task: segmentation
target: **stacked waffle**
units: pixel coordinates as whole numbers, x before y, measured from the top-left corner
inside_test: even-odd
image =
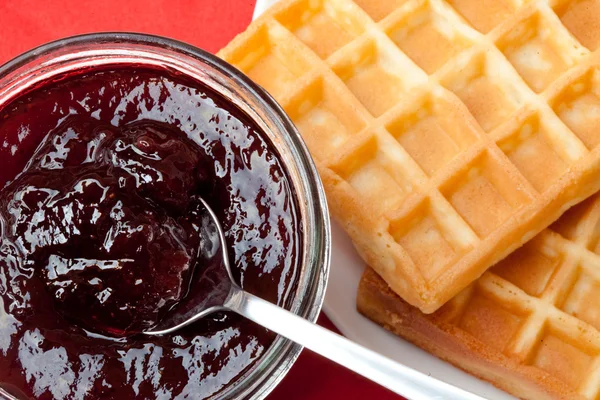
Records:
[[[393,332],[410,340],[441,358],[452,362],[475,375],[491,381],[506,391],[527,399],[600,399],[600,248],[600,196],[597,195],[563,215],[559,221],[489,270],[471,286],[455,297],[434,314],[426,315],[404,302],[388,288],[371,268],[366,271],[360,284],[358,300],[360,311]]]
[[[589,307],[589,300],[600,295],[600,259],[594,253],[600,230],[595,221],[595,203],[579,205],[552,228],[544,230],[569,208],[600,190],[600,131],[600,52],[600,0],[354,0],[288,0],[275,7],[219,53],[269,91],[279,101],[298,127],[315,159],[327,191],[332,213],[347,231],[364,260],[372,267],[364,275],[359,294],[359,309],[369,317],[428,350],[520,396],[528,398],[599,398],[600,385],[600,308]],[[534,237],[525,247],[504,258]]]

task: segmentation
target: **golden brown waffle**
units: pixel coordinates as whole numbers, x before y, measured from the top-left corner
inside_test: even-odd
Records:
[[[358,305],[361,312],[393,332],[408,339],[432,353],[482,378],[519,397],[530,399],[600,399],[600,194],[564,214],[557,222],[487,272],[477,281],[433,314],[426,315],[406,303],[389,290],[387,286],[371,268],[365,272],[359,288]]]
[[[433,312],[479,276],[488,268],[556,220],[566,209],[599,190],[600,134],[596,132],[600,117],[600,57],[594,52],[600,44],[600,2],[596,0],[560,1],[488,0],[287,0],[275,7],[220,52],[220,56],[239,68],[268,90],[281,103],[300,130],[316,160],[327,191],[332,213],[352,238],[360,254],[403,299],[427,312]]]

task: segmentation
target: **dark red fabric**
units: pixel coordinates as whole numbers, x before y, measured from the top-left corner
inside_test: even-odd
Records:
[[[175,38],[215,53],[249,24],[255,4],[254,0],[41,0],[0,0],[0,64],[31,48],[56,39],[78,34],[107,31],[125,31],[155,34]],[[268,399],[281,400],[375,399],[380,400],[397,399],[397,396],[362,378],[308,351],[304,351],[288,375]],[[323,314],[319,323],[330,329],[336,329]]]

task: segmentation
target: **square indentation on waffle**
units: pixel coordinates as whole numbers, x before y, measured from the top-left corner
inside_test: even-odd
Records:
[[[236,50],[230,57],[229,62],[241,70],[275,97],[280,98],[294,85],[298,78],[311,69],[311,63],[304,59],[299,52],[282,44],[290,41],[285,38],[290,36],[289,32],[275,24],[261,27],[250,40],[248,45]]]
[[[593,51],[600,47],[600,0],[554,0],[554,10],[564,25],[584,46]]]
[[[457,104],[444,95],[443,88],[438,94],[431,93],[411,104],[411,108],[400,113],[386,127],[389,133],[398,140],[401,145],[428,175],[432,176],[436,171],[442,168],[472,144],[478,140],[483,133],[477,129],[476,124],[468,122],[473,120],[458,112]]]
[[[486,151],[484,151],[467,165],[455,178],[444,184],[441,190],[450,203],[480,237],[484,238],[509,219],[511,215],[524,205],[532,201],[529,197],[521,188],[514,176],[510,176],[504,163]]]
[[[317,160],[324,160],[346,143],[351,136],[361,131],[367,125],[366,121],[367,115],[361,115],[363,111],[349,101],[345,95],[340,93],[340,89],[334,86],[329,80],[318,78],[297,94],[285,107],[286,111],[298,128],[312,153]]]
[[[600,142],[600,136],[598,133],[598,126],[600,126],[600,70],[593,68],[578,79],[570,84],[557,96],[550,102],[555,112],[560,118],[582,141],[590,150],[594,149]]]
[[[508,348],[511,341],[518,333],[520,329],[527,317],[527,312],[517,307],[516,304],[504,304],[501,300],[495,299],[493,295],[482,290],[475,284],[474,291],[457,325],[475,337],[497,350],[503,352]]]
[[[551,185],[558,180],[585,150],[577,138],[576,138],[558,122],[553,124],[554,116],[543,116],[536,113],[524,119],[515,132],[497,143],[500,148],[538,192],[542,193]]]
[[[386,17],[398,8],[409,0],[380,0],[376,1],[370,0],[354,0],[354,2],[360,6],[374,21],[379,21]]]
[[[549,226],[549,230],[557,233],[564,238],[570,241],[582,243],[587,246],[593,251],[593,239],[596,235],[593,233],[596,232],[600,235],[600,230],[593,227],[598,222],[598,218],[595,218],[593,223],[588,211],[589,205],[593,203],[594,195],[590,198],[582,202],[577,207],[573,207],[566,211],[559,219]],[[582,233],[582,226],[585,226],[586,233]],[[592,227],[592,233],[588,233],[591,225]],[[586,221],[582,225],[580,221]]]
[[[577,278],[571,290],[568,294],[562,306],[562,310],[584,321],[600,331],[600,303],[598,300],[598,293],[600,293],[600,263],[597,261],[592,265],[586,263],[584,270],[580,270]]]
[[[405,56],[393,46],[391,42],[369,39],[360,43],[346,53],[342,59],[332,61],[332,69],[373,116],[379,117],[402,99],[410,88],[426,82],[427,76],[421,71]]]
[[[447,0],[473,27],[483,33],[487,33],[502,22],[510,18],[516,11],[526,0]]]
[[[399,47],[418,65],[428,73],[433,73],[455,55],[464,49],[471,46],[473,42],[472,38],[474,33],[469,26],[464,24],[458,16],[448,7],[444,3],[425,0],[411,2],[403,8],[403,12],[392,21],[387,21],[385,31],[395,44]]]
[[[369,211],[375,217],[398,207],[407,195],[411,193],[416,183],[422,181],[418,176],[418,167],[403,150],[392,138],[385,135],[371,135],[358,145],[338,163],[331,168],[356,191],[362,203],[374,206]],[[410,171],[411,164],[415,165]]]
[[[593,356],[594,352],[585,348],[584,342],[568,336],[548,325],[542,332],[537,341],[537,345],[530,356],[530,364],[545,371],[564,382],[572,388],[577,388],[584,380],[590,374],[594,358]]]
[[[465,104],[469,110],[485,131],[489,132],[506,120],[524,103],[525,95],[519,85],[519,77],[508,62],[495,49],[481,52],[469,52],[463,53],[456,58],[450,70],[440,69],[440,82],[447,88],[455,93]]]
[[[390,234],[394,239],[407,253],[426,281],[432,281],[445,271],[447,266],[451,264],[471,249],[478,241],[477,237],[468,226],[452,209],[445,201],[435,201],[427,198],[407,215],[390,222]]]
[[[281,23],[320,57],[324,59],[362,34],[369,21],[368,17],[364,15],[347,3],[340,4],[336,1],[310,0],[301,0],[293,3],[286,9],[277,15],[277,20]]]
[[[544,242],[542,238],[537,237],[519,249],[512,253],[505,259],[491,269],[493,273],[513,284],[531,296],[539,298],[545,291],[551,279],[564,259],[564,256],[549,246],[544,246]]]
[[[505,55],[519,73],[534,91],[539,93],[575,63],[576,58],[581,51],[577,52],[578,43],[574,41],[561,24],[555,21],[556,17],[551,12],[547,13],[538,10],[513,26],[496,42],[497,46]]]
[[[587,239],[587,243],[585,243],[586,247],[592,252],[600,256],[600,218],[595,221],[594,227],[592,230],[592,234]],[[600,265],[598,268],[600,272]],[[599,329],[600,331],[600,326]]]

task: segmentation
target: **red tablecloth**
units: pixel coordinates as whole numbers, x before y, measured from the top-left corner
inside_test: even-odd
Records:
[[[236,0],[53,0],[0,0],[0,64],[31,48],[49,41],[77,34],[106,31],[127,31],[149,33],[175,38],[213,52],[221,48],[249,24],[256,1]],[[333,399],[361,399],[370,398],[379,400],[394,399],[398,397],[368,381],[306,350],[286,378],[268,399],[283,399],[287,400],[306,399],[318,400]],[[330,329],[336,329],[323,314],[319,322]]]

